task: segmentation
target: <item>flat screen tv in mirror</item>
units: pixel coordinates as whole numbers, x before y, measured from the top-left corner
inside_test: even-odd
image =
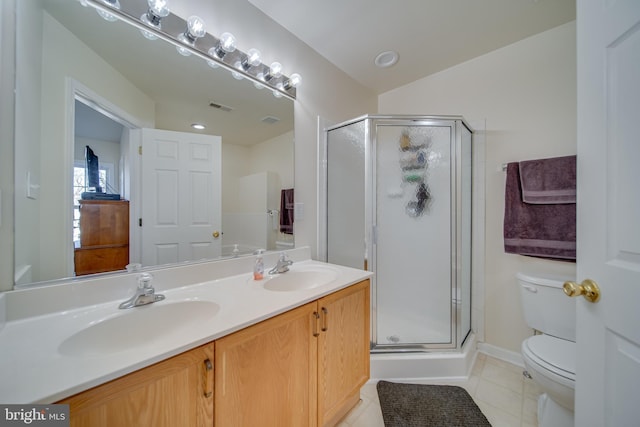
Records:
[[[86,182],[86,190],[83,194],[83,198],[87,197],[89,192],[102,193],[102,188],[100,184],[99,163],[99,159],[92,149],[87,145],[85,148],[85,160]]]

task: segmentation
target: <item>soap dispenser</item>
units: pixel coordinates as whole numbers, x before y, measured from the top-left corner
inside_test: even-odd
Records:
[[[253,276],[254,280],[262,280],[264,276],[264,263],[262,253],[265,251],[262,249],[258,249],[256,253],[257,253],[253,271]]]

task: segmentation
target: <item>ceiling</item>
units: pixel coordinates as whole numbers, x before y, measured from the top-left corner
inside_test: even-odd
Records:
[[[106,22],[92,8],[82,7],[76,0],[47,0],[41,3],[48,13],[108,64],[153,101],[155,109],[155,128],[183,132],[196,132],[190,125],[197,122],[206,125],[206,130],[199,133],[222,136],[223,143],[250,146],[281,135],[292,130],[294,125],[293,102],[285,97],[275,98],[269,90],[258,90],[246,79],[236,80],[225,70],[212,68],[195,55],[184,57],[178,54],[173,46],[160,40],[150,41],[144,38],[137,29],[123,22]],[[81,105],[78,111],[87,122],[77,129],[78,135],[111,141],[120,140],[119,127],[103,115]],[[113,132],[96,136],[98,129]],[[279,119],[273,123],[266,119],[271,117]],[[146,5],[146,1],[139,0],[139,4]]]
[[[379,94],[406,84],[557,26],[575,20],[575,0],[331,0],[313,1],[287,0],[248,0],[253,4],[354,79]],[[373,62],[378,53],[393,49],[399,53],[399,62],[390,68],[377,68]]]

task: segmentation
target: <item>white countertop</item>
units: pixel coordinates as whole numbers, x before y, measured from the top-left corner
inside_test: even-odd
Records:
[[[329,268],[335,271],[337,278],[329,283],[309,289],[284,292],[267,290],[263,286],[265,281],[255,282],[250,272],[176,287],[164,284],[155,292],[164,294],[166,299],[148,306],[122,310],[118,310],[118,304],[128,298],[122,298],[31,316],[9,318],[0,327],[0,402],[4,404],[13,403],[51,403],[196,347],[356,283],[371,276],[370,272],[309,260],[295,262],[291,270],[310,268]],[[220,308],[216,314],[187,328],[166,332],[150,323],[142,329],[154,338],[121,351],[86,355],[64,355],[59,350],[60,344],[66,339],[90,325],[108,318],[125,315],[132,310],[144,310],[148,307],[164,305],[186,300],[215,302]],[[21,294],[10,303],[28,301],[28,294]],[[83,285],[83,292],[87,292],[86,286],[98,286],[96,280]],[[129,297],[135,290],[127,283]],[[235,262],[244,268],[249,261]],[[182,267],[182,274],[190,275],[189,271]],[[220,268],[225,268],[221,260]]]

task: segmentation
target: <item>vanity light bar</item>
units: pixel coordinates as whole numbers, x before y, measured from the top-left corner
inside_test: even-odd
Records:
[[[238,62],[242,63],[249,56],[237,48],[227,53],[220,58],[209,53],[210,49],[218,47],[220,43],[219,39],[207,33],[202,37],[195,40],[193,44],[182,43],[179,38],[184,32],[187,27],[187,21],[172,13],[162,19],[162,27],[156,27],[147,25],[139,18],[148,12],[148,5],[146,0],[120,0],[120,9],[110,8],[102,0],[81,0],[81,4],[90,6],[102,12],[110,14],[142,31],[150,33],[156,37],[205,60],[216,64],[232,73],[236,73],[253,82],[269,88],[276,94],[295,100],[296,96],[296,87],[291,83],[292,79],[283,74],[277,76],[269,74],[271,70],[270,66],[266,65],[261,62],[247,68],[233,66]],[[294,74],[290,77],[295,78],[298,74]],[[269,75],[268,79],[262,77]]]

